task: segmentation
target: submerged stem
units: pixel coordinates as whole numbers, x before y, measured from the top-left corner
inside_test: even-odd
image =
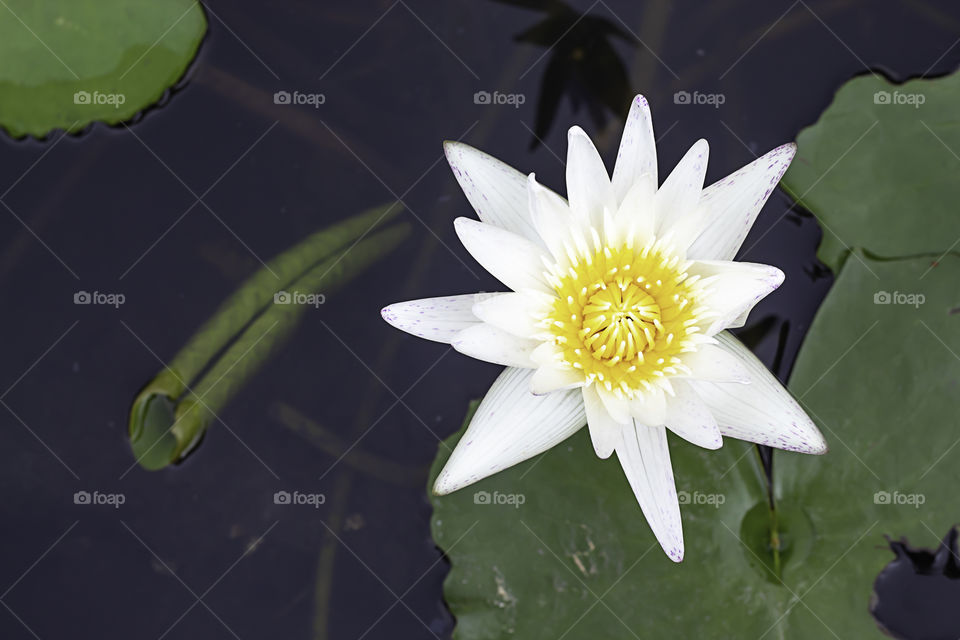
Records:
[[[274,293],[285,288],[320,262],[332,256],[360,238],[366,233],[394,218],[401,208],[391,204],[372,208],[356,216],[314,233],[273,259],[255,273],[221,304],[217,311],[192,337],[154,381],[161,388],[172,398],[178,398],[219,352],[259,313],[272,302]]]
[[[778,578],[782,578],[781,549],[781,542],[780,533],[778,525],[778,513],[772,505],[769,511],[770,521],[770,548],[773,558],[773,569],[775,574]]]
[[[181,458],[194,447],[216,415],[244,385],[296,325],[306,306],[301,304],[275,304],[274,294],[284,288],[301,293],[332,293],[400,243],[410,230],[406,225],[397,225],[363,238],[372,228],[393,217],[389,207],[378,207],[311,236],[273,260],[244,283],[173,359],[137,396],[131,409],[129,432],[131,446],[140,465],[151,470],[162,468]]]

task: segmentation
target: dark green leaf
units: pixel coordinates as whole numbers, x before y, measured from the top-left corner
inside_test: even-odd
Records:
[[[934,80],[917,79],[898,86],[872,75],[859,77],[843,85],[816,124],[803,130],[797,138],[798,154],[781,182],[791,195],[818,218],[823,228],[823,238],[818,255],[836,274],[849,248],[861,248],[881,257],[901,257],[946,251],[960,235],[960,216],[955,205],[960,199],[958,172],[960,148],[960,122],[956,113],[960,98],[960,73]]]

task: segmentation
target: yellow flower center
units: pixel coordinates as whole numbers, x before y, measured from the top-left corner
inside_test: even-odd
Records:
[[[599,234],[593,232],[593,249],[581,243],[581,251],[571,252],[569,264],[554,265],[546,275],[558,295],[544,321],[545,337],[556,345],[561,366],[582,371],[588,384],[596,382],[611,392],[631,398],[658,387],[671,391],[667,379],[673,375],[689,373],[680,355],[694,351],[703,339],[702,333],[710,314],[698,301],[704,288],[700,276],[688,274],[689,264],[653,238],[643,248],[635,248],[630,241],[618,248],[600,246]]]

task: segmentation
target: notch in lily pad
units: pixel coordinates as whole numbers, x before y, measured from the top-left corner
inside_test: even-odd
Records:
[[[131,448],[138,463],[145,469],[156,470],[180,461],[195,447],[218,414],[292,331],[306,307],[291,300],[292,294],[309,297],[330,294],[394,249],[410,231],[406,224],[385,225],[402,210],[397,203],[372,209],[310,236],[269,262],[246,281],[195,334],[164,369],[139,392],[131,407],[129,433]]]

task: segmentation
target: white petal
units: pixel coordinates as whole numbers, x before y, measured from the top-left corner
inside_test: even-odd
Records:
[[[449,141],[444,143],[444,150],[448,161],[464,193],[482,221],[510,231],[534,242],[539,242],[528,211],[526,176],[493,157],[463,143]]]
[[[568,132],[568,152],[566,170],[567,195],[572,212],[578,219],[590,221],[591,226],[599,228],[601,223],[604,209],[614,213],[617,209],[609,176],[601,158],[592,142],[584,131],[579,127],[574,126]]]
[[[690,385],[681,380],[673,380],[675,395],[667,400],[666,427],[682,438],[698,446],[713,450],[718,449],[722,446],[722,437],[716,420],[704,402]]]
[[[522,338],[530,338],[544,331],[538,322],[549,310],[551,300],[556,299],[552,296],[528,290],[521,293],[515,292],[489,295],[475,304],[473,308],[473,314],[481,320]]]
[[[790,394],[752,353],[741,343],[729,333],[723,332],[715,336],[722,346],[740,359],[752,378],[749,385],[689,381],[710,409],[717,421],[723,435],[791,451],[815,454],[827,453],[827,445],[821,433]]]
[[[633,418],[640,423],[649,426],[660,426],[665,424],[667,403],[665,393],[659,389],[654,389],[630,401],[630,411]]]
[[[459,331],[482,322],[472,311],[473,304],[498,294],[490,293],[476,293],[463,295],[422,299],[393,304],[381,310],[381,315],[388,323],[401,330],[419,337],[439,342],[449,343]]]
[[[757,303],[782,284],[785,276],[781,270],[773,266],[753,263],[726,261],[704,261],[698,260],[691,263],[688,272],[706,278],[716,278],[710,283],[703,300],[705,305],[718,315],[711,320],[711,325],[705,334],[712,335],[734,324],[743,313],[748,313]]]
[[[674,237],[678,239],[685,238],[688,232],[690,216],[696,218],[700,212],[697,206],[700,199],[708,160],[709,148],[707,141],[702,139],[692,146],[667,178],[656,194],[655,203],[657,221],[656,236],[661,237],[672,231]]]
[[[630,189],[640,176],[649,175],[655,187],[658,183],[656,146],[648,101],[640,94],[634,98],[624,129],[613,174],[612,185],[617,202],[622,203]]]
[[[562,349],[551,341],[543,342],[535,348],[531,354],[531,357],[537,366],[556,366],[562,361],[563,357]]]
[[[632,417],[630,411],[630,402],[623,396],[608,390],[599,383],[594,383],[597,389],[597,392],[606,410],[611,416],[615,420],[622,424],[630,423]]]
[[[692,371],[688,376],[680,376],[704,381],[748,384],[752,378],[740,359],[721,346],[709,344],[703,344],[698,347],[696,351],[681,356],[684,365]]]
[[[536,341],[517,337],[487,323],[480,323],[459,332],[451,342],[451,346],[459,352],[483,361],[509,366],[525,368],[532,368],[536,366],[531,357],[532,350],[540,343]]]
[[[684,550],[680,512],[671,464],[665,428],[635,425],[623,427],[620,433],[620,441],[616,447],[617,454],[631,487],[656,538],[671,560],[679,563],[683,558]]]
[[[560,443],[581,428],[586,423],[581,390],[552,393],[544,396],[535,396],[528,391],[533,371],[508,367],[497,379],[482,401],[468,427],[437,479],[433,489],[434,493],[443,495],[459,489],[541,453]]]
[[[535,174],[530,174],[528,181],[529,207],[535,227],[543,242],[556,261],[567,264],[568,258],[565,243],[570,243],[570,237],[574,228],[582,225],[576,220],[565,200],[555,193],[539,184],[535,178]]]
[[[455,229],[462,243],[475,259],[491,274],[514,291],[525,289],[532,289],[550,292],[550,288],[546,283],[542,275],[545,269],[542,259],[544,252],[540,247],[516,234],[495,226],[460,217],[455,220]]]
[[[740,248],[762,207],[780,180],[793,158],[796,150],[796,145],[792,143],[777,148],[725,178],[704,189],[700,204],[707,209],[707,224],[704,231],[690,246],[687,253],[689,258],[724,260],[731,260]]]
[[[536,371],[531,381],[531,393],[542,395],[556,391],[576,388],[584,386],[584,375],[576,370],[563,368],[555,366],[541,366]]]
[[[744,326],[752,309],[748,309],[741,314],[736,318],[731,321],[727,328],[729,329],[740,328]]]
[[[621,429],[627,426],[614,420],[606,410],[596,390],[595,385],[590,385],[583,388],[583,397],[588,428],[592,443],[597,456],[603,459],[608,458],[613,452],[620,438]]]
[[[655,233],[655,215],[654,202],[657,189],[656,184],[651,176],[645,174],[636,180],[622,201],[608,228],[606,220],[604,226],[605,236],[608,246],[620,246],[628,237],[632,238],[635,246],[644,246]]]

